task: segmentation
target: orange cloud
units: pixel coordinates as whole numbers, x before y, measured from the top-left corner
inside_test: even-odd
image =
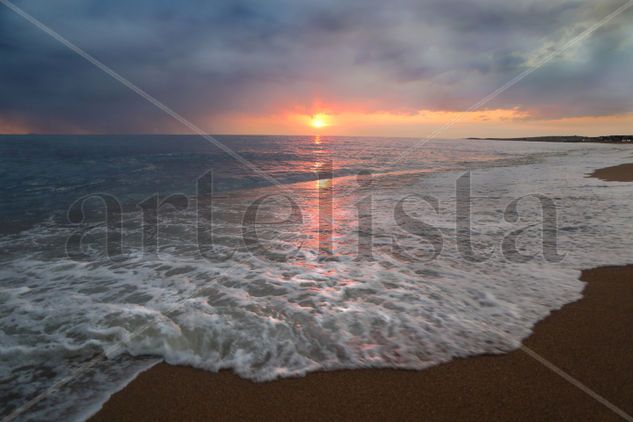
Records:
[[[605,116],[593,116],[545,120],[533,118],[529,112],[518,108],[484,110],[469,112],[422,110],[412,113],[393,112],[337,111],[335,107],[323,107],[319,109],[301,110],[295,109],[285,112],[262,115],[230,114],[219,116],[203,124],[208,131],[214,133],[253,134],[282,134],[305,135],[315,134],[353,136],[388,136],[421,137],[433,136],[439,138],[484,137],[515,137],[549,135],[568,135],[575,134],[584,135],[623,134],[630,133],[633,128],[633,113]],[[327,117],[327,124],[316,129],[313,124],[313,117],[320,113]]]
[[[31,133],[31,131],[27,125],[21,122],[0,116],[0,134],[24,134]]]
[[[415,113],[379,112],[362,112],[358,111],[340,112],[319,111],[310,114],[294,111],[260,116],[244,115],[235,114],[222,116],[207,124],[210,130],[216,133],[270,134],[308,134],[317,131],[324,134],[349,135],[423,136],[425,131],[451,122],[456,126],[483,124],[492,124],[500,122],[519,120],[528,117],[527,113],[517,109],[495,109],[464,113],[455,112],[423,110]],[[327,124],[315,125],[315,116],[320,116]]]

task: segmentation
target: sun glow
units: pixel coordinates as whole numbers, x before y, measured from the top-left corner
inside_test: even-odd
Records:
[[[328,115],[321,113],[319,113],[312,116],[310,121],[310,125],[314,128],[322,128],[324,127],[329,126],[329,116],[326,116]]]

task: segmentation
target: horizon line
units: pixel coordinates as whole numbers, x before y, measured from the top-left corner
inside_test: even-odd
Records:
[[[200,136],[199,134],[191,133],[149,133],[135,132],[133,133],[0,133],[0,136],[80,136],[180,136]],[[382,138],[415,139],[422,139],[425,137],[419,136],[379,135],[348,135],[326,134],[286,134],[244,133],[206,133],[206,135],[213,136],[252,136],[309,137],[319,136],[332,137]],[[572,137],[595,138],[604,137],[627,136],[633,137],[633,133],[629,134],[616,134],[586,135],[575,133],[577,134],[552,134],[538,135],[516,136],[470,136],[456,137],[436,138],[439,139],[478,139],[482,140],[505,139],[520,139],[550,137]]]

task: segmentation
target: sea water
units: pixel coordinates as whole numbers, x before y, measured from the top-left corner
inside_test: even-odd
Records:
[[[595,169],[632,160],[631,149],[621,145],[475,141],[324,137],[219,137],[222,142],[275,181],[234,160],[202,138],[182,136],[6,136],[0,138],[0,217],[0,415],[17,414],[19,419],[84,419],[96,411],[106,399],[140,372],[161,361],[215,371],[225,368],[256,382],[303,375],[310,371],[368,367],[423,369],[458,357],[513,351],[530,333],[535,323],[563,305],[581,298],[584,284],[578,280],[581,268],[630,262],[633,230],[630,224],[633,189],[627,183],[605,182],[585,176]],[[104,224],[103,202],[93,194],[115,198],[121,208],[121,225]],[[166,201],[170,196],[181,201],[165,202],[148,230],[147,200]],[[468,234],[459,223],[467,186],[470,210]],[[521,229],[515,241],[523,261],[508,253],[503,241]],[[82,256],[69,255],[69,240],[80,233]],[[469,234],[474,256],[464,253],[464,241]],[[213,195],[200,185],[212,175]],[[68,209],[81,213],[84,220],[69,217]],[[106,247],[118,237],[116,254]],[[419,221],[434,228],[421,233]],[[213,228],[213,244],[205,237]]]

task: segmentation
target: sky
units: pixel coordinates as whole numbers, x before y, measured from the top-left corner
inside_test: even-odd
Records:
[[[206,1],[126,0],[13,0],[15,4],[195,124],[211,134],[322,134],[426,137],[449,122],[454,122],[439,137],[627,134],[633,132],[633,6],[474,112],[463,112],[618,8],[626,0],[529,0],[520,2],[496,0],[265,0],[220,0]],[[190,133],[188,129],[0,3],[0,133]]]

